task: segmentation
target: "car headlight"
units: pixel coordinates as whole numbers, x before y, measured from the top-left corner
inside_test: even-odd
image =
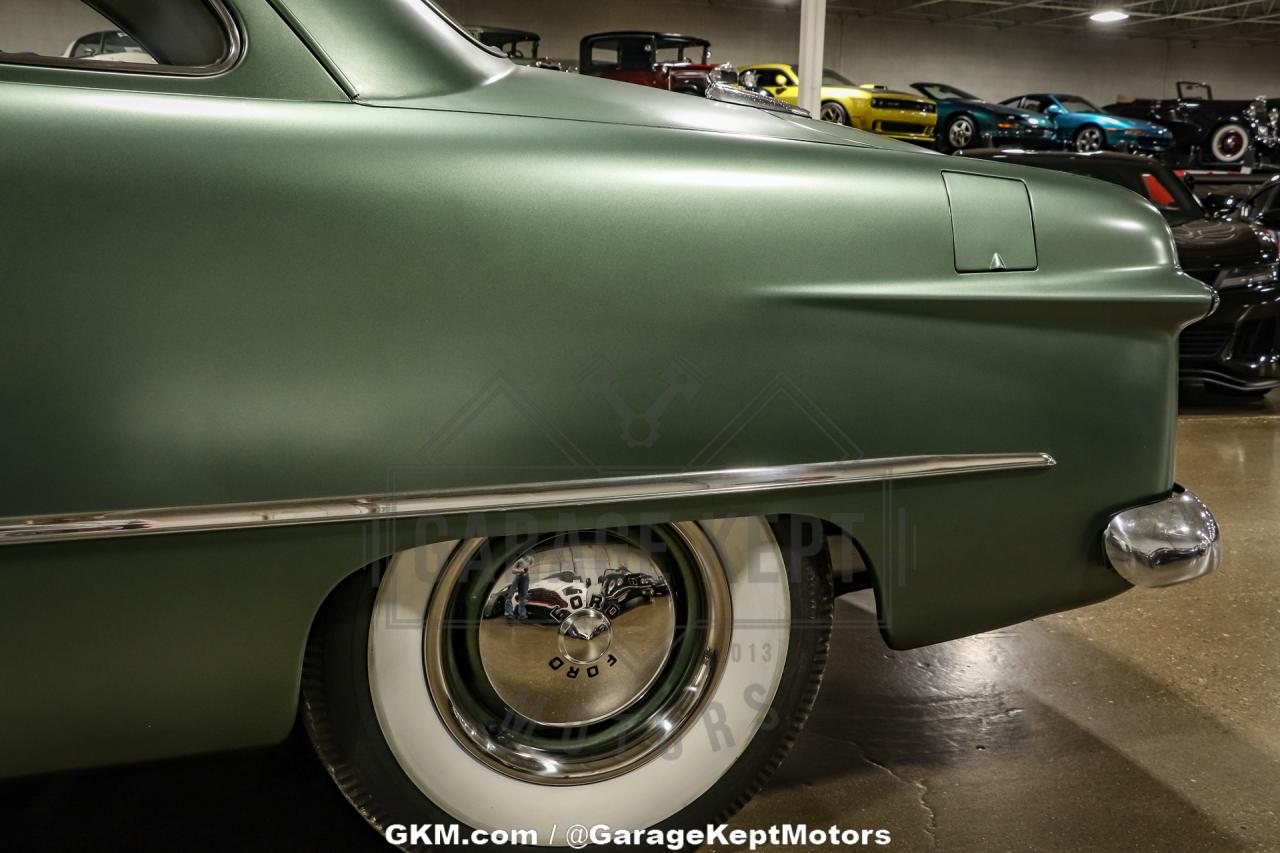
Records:
[[[1222,289],[1240,287],[1252,287],[1276,284],[1278,277],[1276,264],[1261,266],[1229,269],[1223,272],[1217,282],[1217,288]]]

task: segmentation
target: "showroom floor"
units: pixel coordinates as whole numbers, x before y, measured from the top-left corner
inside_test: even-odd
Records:
[[[1224,528],[1226,559],[1222,573],[1183,587],[1129,593],[1101,605],[922,650],[892,653],[883,646],[859,598],[839,601],[833,660],[810,724],[773,782],[735,819],[736,826],[757,827],[783,821],[892,830],[894,851],[1274,851],[1280,848],[1280,549],[1274,530],[1280,511],[1280,398],[1263,404],[1186,407],[1181,423],[1178,477],[1208,500]],[[0,845],[17,849],[180,850],[387,849],[348,808],[297,738],[271,751],[0,785],[6,818]]]

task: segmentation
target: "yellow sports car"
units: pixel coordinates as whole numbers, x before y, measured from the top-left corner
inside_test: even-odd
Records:
[[[899,139],[933,145],[936,116],[935,102],[919,95],[892,91],[879,84],[856,84],[833,70],[824,69],[821,90],[821,107],[820,116],[823,120],[846,125]],[[744,85],[773,95],[784,102],[795,104],[798,99],[798,76],[795,64],[769,63],[740,67],[739,72]],[[747,72],[754,72],[754,87],[751,82]]]

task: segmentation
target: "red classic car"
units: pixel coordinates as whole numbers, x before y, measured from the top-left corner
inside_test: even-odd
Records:
[[[618,31],[587,35],[580,41],[579,73],[700,96],[704,95],[711,72],[719,72],[719,79],[725,82],[736,82],[736,74],[731,66],[711,64],[710,42],[701,38],[677,34],[637,31]]]

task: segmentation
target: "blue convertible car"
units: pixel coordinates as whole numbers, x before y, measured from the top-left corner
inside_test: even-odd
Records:
[[[987,147],[1013,144],[1023,148],[1038,147],[1056,142],[1054,121],[1050,118],[1025,109],[990,102],[947,84],[931,82],[917,82],[910,85],[913,89],[937,102],[936,136],[939,150],[948,153],[976,147]]]
[[[1088,152],[1108,149],[1156,154],[1165,152],[1172,144],[1172,134],[1168,129],[1142,120],[1122,117],[1108,113],[1081,96],[1062,94],[1028,94],[1007,99],[1001,104],[1035,112],[1051,117],[1057,126],[1057,140],[1078,151]]]

